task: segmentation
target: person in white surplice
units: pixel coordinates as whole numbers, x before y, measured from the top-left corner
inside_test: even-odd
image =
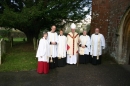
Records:
[[[60,33],[58,37],[58,45],[57,43],[58,47],[58,67],[62,67],[66,65],[66,58],[67,44],[67,39],[65,35],[63,35],[63,30],[60,30]]]
[[[40,39],[39,44],[37,51],[36,56],[38,59],[38,63],[37,72],[41,74],[42,73],[47,74],[49,71],[49,44],[47,38],[47,32],[44,32],[43,34],[43,38]]]
[[[89,58],[90,46],[90,38],[87,34],[87,32],[85,29],[83,32],[83,35],[80,36],[80,40],[79,49],[79,63],[82,64],[87,64],[89,62]]]
[[[50,45],[49,48],[50,46],[49,57],[50,57],[49,61],[50,69],[56,68],[58,65],[57,51],[57,48],[58,36],[56,32],[55,33],[56,27],[54,24],[51,28],[51,30],[52,31],[48,32],[48,40]]]
[[[93,65],[101,64],[101,61],[102,49],[105,49],[105,41],[104,36],[100,33],[99,32],[99,28],[96,28],[95,31],[95,33],[91,35],[91,48],[92,62]]]
[[[78,54],[77,56],[78,52],[79,40],[79,36],[77,32],[75,32],[76,26],[73,22],[71,25],[71,31],[67,36],[67,63],[70,64],[76,64],[77,62],[77,58]]]

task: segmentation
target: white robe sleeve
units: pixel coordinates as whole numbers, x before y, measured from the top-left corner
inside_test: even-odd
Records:
[[[82,38],[82,34],[79,38],[80,42],[79,41],[79,46],[81,44],[82,46],[81,42]]]
[[[50,32],[48,32],[48,36],[47,39],[50,45]]]
[[[90,46],[92,46],[92,43],[93,35],[92,33],[90,40]]]
[[[66,52],[67,50],[67,37],[65,35],[65,42]]]
[[[41,38],[40,40],[37,52],[36,57],[39,57],[44,56],[46,50],[44,46],[45,46],[45,44],[43,40]]]
[[[104,50],[105,48],[105,39],[103,35],[101,35],[101,45]]]
[[[58,34],[56,32],[56,41],[54,42],[58,43]]]
[[[59,38],[61,37],[57,36],[57,45],[60,43],[60,39]]]
[[[47,56],[49,57],[50,52],[49,43],[47,41],[47,47],[46,52],[47,50]]]
[[[88,35],[88,42],[86,44],[88,49],[90,50],[90,37]]]

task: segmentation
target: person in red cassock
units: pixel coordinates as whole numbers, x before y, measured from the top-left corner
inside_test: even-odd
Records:
[[[38,63],[37,72],[40,74],[47,74],[49,71],[49,44],[47,38],[48,35],[47,32],[44,32],[43,34],[43,38],[40,39],[38,48],[36,56],[38,59]]]

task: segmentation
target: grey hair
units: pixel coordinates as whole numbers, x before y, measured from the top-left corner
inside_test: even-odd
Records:
[[[88,31],[84,29],[83,32],[86,31],[86,32]]]
[[[98,28],[94,28],[99,30],[101,29]]]
[[[48,34],[48,33],[49,32],[45,31],[44,30],[43,35]]]

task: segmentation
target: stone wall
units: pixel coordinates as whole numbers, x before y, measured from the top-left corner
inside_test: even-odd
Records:
[[[123,16],[130,5],[130,0],[93,0],[92,3],[92,15],[91,30],[91,34],[94,33],[94,29],[97,27],[100,28],[100,32],[105,36],[107,48],[106,51],[110,51],[109,52],[117,61],[118,59],[118,48],[119,44],[118,35],[120,24],[122,20]]]
[[[110,0],[110,6],[109,19],[108,32],[107,36],[109,49],[110,53],[116,60],[120,60],[122,59],[118,59],[118,55],[119,51],[118,53],[119,39],[119,32],[120,28],[119,30],[121,22],[124,15],[130,5],[130,0]],[[121,60],[120,63],[125,63],[125,61],[121,62]],[[122,57],[125,58],[127,57]]]

